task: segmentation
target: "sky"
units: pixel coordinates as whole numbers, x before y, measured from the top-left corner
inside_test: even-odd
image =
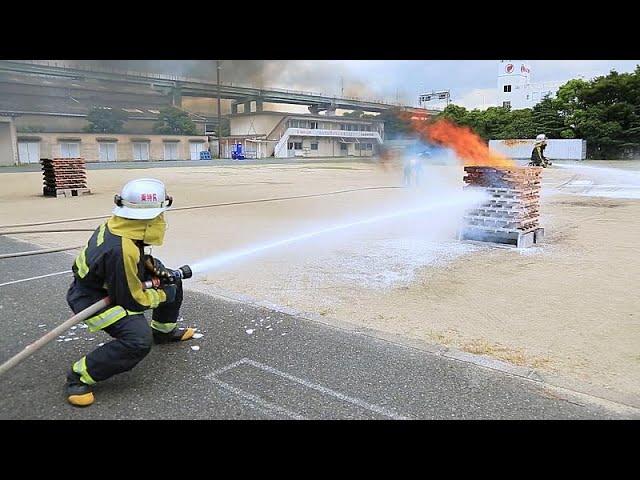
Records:
[[[265,86],[379,100],[417,106],[419,94],[435,90],[450,90],[453,103],[469,108],[485,108],[496,104],[497,88],[498,60],[270,60],[223,60],[221,64],[221,82],[252,86]],[[564,82],[581,76],[587,80],[600,75],[607,75],[613,68],[620,73],[634,71],[640,60],[532,60],[520,59],[513,62],[523,61],[531,67],[531,82]],[[206,79],[216,81],[216,60],[107,60],[103,61],[80,61],[100,64],[104,67],[142,71],[153,71]]]
[[[333,90],[339,89],[339,72],[343,72],[345,90],[350,87],[349,83],[353,78],[355,90],[361,83],[367,87],[363,90],[371,96],[382,96],[390,100],[401,99],[415,106],[419,93],[435,90],[450,90],[453,103],[469,108],[484,108],[496,104],[497,88],[498,61],[486,60],[454,61],[341,61],[330,62],[336,72]],[[621,73],[634,71],[640,60],[617,60],[613,61],[601,60],[588,61],[580,60],[524,60],[531,66],[531,82],[567,81],[581,76],[587,79],[608,74],[610,70],[614,69]],[[326,70],[329,65],[318,65],[318,61],[306,61],[301,63],[307,71],[315,69]],[[290,83],[295,83],[295,74],[285,77]]]

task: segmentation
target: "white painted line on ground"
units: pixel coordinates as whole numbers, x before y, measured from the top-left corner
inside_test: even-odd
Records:
[[[391,411],[375,405],[370,404],[361,400],[330,389],[321,385],[315,384],[308,381],[280,371],[272,367],[249,359],[246,359],[245,363],[249,364],[255,367],[282,377],[310,388],[318,391],[324,394],[332,396],[346,402],[356,405],[373,412],[386,416],[395,420],[408,420],[408,418],[403,416],[398,415]]]
[[[240,360],[239,360],[211,373],[211,374],[207,375],[207,378],[212,378],[217,376],[242,364],[249,360],[248,358],[244,358]]]
[[[266,401],[259,397],[236,387],[230,385],[212,376],[208,376],[208,378],[220,387],[239,396],[244,399],[252,402],[267,410],[276,412],[297,420],[305,420],[305,417],[274,404]]]
[[[67,271],[59,272],[38,276],[32,277],[24,279],[18,280],[2,283],[0,283],[0,287],[8,285],[20,283],[38,279],[54,276],[70,273],[73,271],[69,270]]]
[[[408,420],[409,418],[397,414],[391,411],[375,405],[370,404],[364,401],[341,393],[328,388],[321,385],[312,383],[306,380],[286,373],[264,364],[252,360],[248,358],[244,358],[214,372],[206,377],[219,384],[220,380],[214,377],[235,368],[243,364],[247,364],[262,370],[276,375],[309,388],[313,389],[327,395],[331,396],[373,412],[390,418],[396,420]],[[259,399],[264,402],[260,397],[254,397]],[[246,392],[240,391],[246,394]]]

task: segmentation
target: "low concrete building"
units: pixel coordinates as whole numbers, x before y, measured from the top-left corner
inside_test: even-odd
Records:
[[[184,160],[200,160],[200,152],[209,149],[208,137],[203,136],[109,134],[82,133],[17,133],[18,164],[38,163],[41,158],[69,158],[82,157],[88,162],[143,161]],[[0,149],[3,142],[0,138]]]
[[[16,131],[14,122],[11,117],[0,116],[0,165],[14,165],[18,160],[17,150]]]
[[[373,118],[360,119],[341,116],[298,114],[279,112],[260,111],[256,112],[235,114],[230,116],[230,135],[221,138],[222,158],[231,158],[231,152],[234,144],[241,143],[246,158],[286,157],[338,157],[345,156],[368,157],[376,154],[384,139],[384,122]]]
[[[35,84],[24,85],[14,82],[0,81],[0,120],[0,165],[9,165],[39,162],[40,158],[79,156],[90,162],[105,161],[188,160],[200,158],[199,151],[208,149],[208,138],[205,134],[206,118],[187,112],[197,129],[197,135],[192,136],[170,135],[158,135],[153,133],[153,128],[159,117],[164,100],[158,98],[156,104],[147,98],[145,103],[135,102],[136,96],[105,92],[95,98],[88,92],[78,92],[75,97],[65,93],[60,86],[56,89],[50,86]],[[88,124],[87,115],[95,105],[121,111],[126,117],[121,134],[106,134],[84,133]]]

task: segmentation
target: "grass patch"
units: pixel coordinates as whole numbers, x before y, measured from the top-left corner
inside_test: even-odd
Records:
[[[475,339],[464,344],[462,348],[465,352],[481,355],[486,355],[520,366],[528,366],[534,368],[538,368],[546,366],[549,362],[548,358],[530,356],[521,349],[514,349],[498,344],[489,342],[483,339]]]

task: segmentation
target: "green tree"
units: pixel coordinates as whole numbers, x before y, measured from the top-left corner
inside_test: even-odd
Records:
[[[534,138],[538,133],[534,122],[532,110],[528,108],[511,111],[510,113],[509,120],[500,134],[496,139],[519,139]]]
[[[153,132],[160,134],[183,135],[197,135],[197,129],[196,125],[189,117],[188,113],[175,107],[165,107],[160,110],[159,120],[153,124]]]
[[[346,112],[341,115],[345,117],[356,118],[374,118],[377,116],[369,114],[365,114],[362,110],[355,110],[351,112]]]
[[[562,108],[567,111],[566,122],[575,131],[576,137],[587,139],[588,154],[590,158],[619,158],[625,154],[637,152],[640,147],[640,66],[632,73],[621,74],[612,70],[608,75],[598,77],[588,82],[574,82],[561,88],[563,104]]]
[[[572,130],[567,126],[565,118],[561,113],[561,104],[559,100],[553,99],[547,96],[543,100],[533,107],[532,112],[532,120],[537,131],[536,135],[543,132],[548,138],[574,138]]]
[[[119,109],[108,107],[95,106],[91,108],[87,116],[87,120],[90,124],[83,129],[87,132],[98,133],[121,133],[123,129],[123,126],[127,119],[127,115]]]
[[[450,104],[436,117],[444,119],[460,125],[465,125],[465,118],[469,112],[464,107],[452,104]]]
[[[390,139],[394,139],[403,137],[412,133],[411,123],[407,115],[400,108],[392,108],[382,112],[377,118],[384,121],[385,138]]]

